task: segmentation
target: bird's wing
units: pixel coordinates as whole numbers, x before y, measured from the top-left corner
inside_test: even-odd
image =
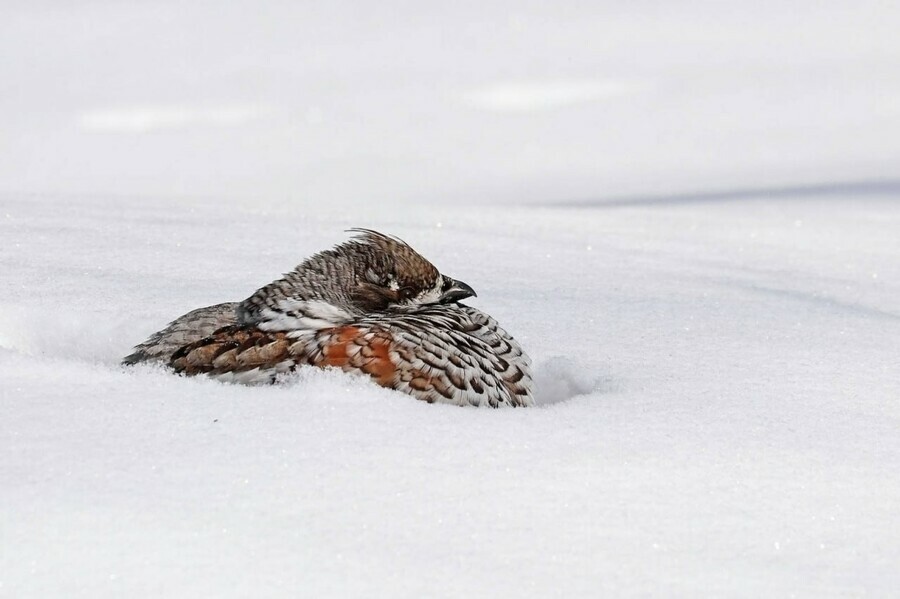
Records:
[[[430,403],[449,403],[459,405],[524,406],[533,404],[528,363],[518,346],[492,319],[474,318],[461,307],[454,309],[443,307],[397,315],[368,317],[352,324],[314,331],[266,332],[249,325],[227,327],[204,339],[181,348],[172,357],[171,365],[176,371],[191,375],[204,373],[221,380],[244,383],[273,382],[278,374],[291,371],[298,365],[339,368],[347,372],[368,375],[380,385],[405,392]]]
[[[122,363],[126,365],[132,365],[142,362],[155,361],[168,362],[174,352],[185,345],[193,343],[211,334],[218,329],[234,324],[236,320],[237,303],[224,303],[193,310],[172,321],[167,327],[153,334],[145,341],[135,347],[133,353],[123,358]]]

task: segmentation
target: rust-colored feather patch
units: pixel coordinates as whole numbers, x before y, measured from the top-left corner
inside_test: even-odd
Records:
[[[361,337],[361,330],[357,327],[347,326],[333,329],[333,336],[329,337],[327,342],[323,347],[323,359],[320,365],[344,368],[350,365],[350,353],[347,347]]]
[[[374,378],[380,385],[389,387],[394,384],[397,368],[390,358],[390,345],[391,341],[390,337],[374,336],[368,346],[371,350],[371,356],[362,366],[362,370]]]
[[[320,342],[324,342],[322,346],[322,359],[315,365],[337,367],[347,371],[361,371],[375,379],[382,386],[392,387],[396,379],[397,365],[390,359],[390,351],[393,340],[387,332],[381,330],[365,329],[354,326],[346,326],[327,330],[320,335]]]

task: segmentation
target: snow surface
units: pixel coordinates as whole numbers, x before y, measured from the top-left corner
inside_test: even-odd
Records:
[[[0,397],[0,597],[215,596],[896,596],[900,580],[900,188],[895,166],[900,155],[900,53],[896,7],[876,3],[630,4],[628,9],[477,3],[416,10],[406,5],[273,5],[269,13],[250,3],[5,3],[0,25]],[[472,300],[518,338],[536,363],[538,407],[528,410],[481,410],[429,405],[339,373],[306,370],[282,387],[248,388],[117,364],[133,345],[190,308],[245,297],[309,255],[343,240],[354,225],[397,234],[480,295]]]
[[[401,215],[368,210],[363,217],[321,210],[314,219],[302,208],[278,211],[126,199],[65,201],[57,197],[4,197],[0,369],[3,406],[2,590],[13,596],[160,596],[511,594],[744,595],[891,595],[900,583],[900,419],[898,353],[900,334],[900,202],[891,197],[515,209],[410,207]],[[116,365],[131,345],[190,307],[244,297],[307,254],[343,239],[342,229],[361,224],[395,232],[479,292],[477,303],[519,337],[537,363],[539,409],[479,410],[427,405],[338,373],[306,372],[284,388],[245,388]]]

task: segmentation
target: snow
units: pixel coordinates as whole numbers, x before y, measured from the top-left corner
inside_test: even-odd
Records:
[[[52,197],[5,198],[1,369],[3,406],[3,588],[13,596],[326,594],[590,594],[885,595],[897,586],[900,451],[897,359],[900,204],[892,197],[572,208],[411,208],[402,221],[368,212],[363,224],[393,231],[480,292],[476,301],[519,337],[537,363],[539,409],[490,411],[426,405],[337,373],[305,372],[284,388],[249,388],[175,377],[154,368],[123,369],[116,360],[168,319],[198,305],[243,297],[309,253],[341,240],[351,216],[321,210],[313,222],[302,209],[280,213],[128,199],[67,201]]]
[[[267,2],[264,8],[253,2],[114,2],[9,0],[0,6],[0,166],[0,189],[158,196],[185,195],[356,203],[362,201],[544,201],[814,183],[895,177],[900,147],[900,4],[880,1],[715,2],[547,3],[486,0],[454,2]]]
[[[5,4],[0,25],[0,78],[12,93],[0,95],[0,479],[0,597],[198,596],[891,596],[900,585],[900,308],[900,184],[892,167],[900,156],[897,9],[877,4],[753,5],[635,3],[631,8],[505,8],[502,4],[356,7],[275,5],[258,13],[252,4],[43,3]],[[133,345],[190,308],[244,298],[314,252],[344,240],[352,226],[394,233],[479,293],[472,301],[518,338],[535,361],[538,408],[487,411],[426,404],[336,372],[303,371],[282,386],[252,388],[173,376],[160,368],[118,366]]]

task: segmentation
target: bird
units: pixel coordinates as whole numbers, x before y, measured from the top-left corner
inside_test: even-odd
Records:
[[[468,284],[443,274],[430,262],[401,239],[369,229],[356,228],[349,240],[309,257],[284,276],[260,288],[244,301],[218,304],[187,312],[138,346],[122,362],[127,365],[159,361],[178,374],[189,376],[203,375],[225,382],[249,384],[278,383],[289,373],[304,367],[332,368],[368,377],[379,385],[405,393],[425,402],[464,406],[527,407],[534,404],[531,362],[519,343],[488,314],[460,302],[477,294]]]

